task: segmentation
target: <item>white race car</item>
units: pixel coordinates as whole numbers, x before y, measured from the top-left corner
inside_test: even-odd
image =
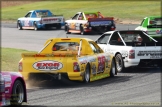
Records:
[[[139,30],[125,30],[121,31],[112,31],[106,32],[99,37],[96,41],[96,42],[104,51],[105,52],[114,54],[116,59],[116,68],[118,72],[120,72],[124,70],[124,68],[127,68],[132,66],[147,67],[154,67],[161,66],[162,56],[162,47],[161,42],[158,42],[154,39],[148,35],[144,32]]]

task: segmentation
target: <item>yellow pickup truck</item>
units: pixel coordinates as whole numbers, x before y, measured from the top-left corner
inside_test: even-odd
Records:
[[[117,75],[117,73],[115,67],[115,60],[113,55],[106,53],[104,53],[102,49],[92,40],[87,38],[51,38],[46,41],[43,48],[38,52],[36,53],[22,53],[22,57],[20,61],[19,62],[19,72],[23,75],[25,80],[29,80],[31,78],[38,79],[36,80],[43,79],[48,79],[46,80],[55,79],[59,80],[63,79],[82,81],[86,83],[97,80],[107,77],[112,77],[116,75]]]

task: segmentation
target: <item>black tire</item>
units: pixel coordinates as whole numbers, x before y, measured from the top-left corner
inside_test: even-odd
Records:
[[[114,77],[115,76],[117,72],[116,71],[115,62],[113,58],[111,64],[110,77]]]
[[[86,66],[85,73],[84,74],[84,78],[83,76],[84,80],[83,82],[85,83],[89,83],[90,81],[90,70],[89,66]]]
[[[19,22],[18,20],[17,25],[18,30],[22,30],[22,26],[20,20]]]
[[[121,54],[117,54],[115,57],[116,71],[118,72],[122,72],[124,69],[124,64]]]
[[[12,104],[10,105],[21,105],[23,102],[25,98],[25,89],[22,82],[20,80],[16,80],[13,86],[11,97],[10,103]]]
[[[65,30],[66,34],[70,34],[72,32],[69,32],[69,28],[67,24],[65,24]]]
[[[81,24],[80,29],[81,35],[85,35],[85,32],[83,27],[82,26]]]
[[[34,22],[34,30],[37,31],[38,29],[36,22]]]

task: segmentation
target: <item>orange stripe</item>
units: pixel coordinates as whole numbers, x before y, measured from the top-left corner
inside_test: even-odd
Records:
[[[80,33],[80,31],[76,30],[69,30],[69,32],[78,33]]]

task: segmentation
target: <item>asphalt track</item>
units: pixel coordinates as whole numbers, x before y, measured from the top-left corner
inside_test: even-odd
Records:
[[[162,70],[159,68],[132,68],[131,70],[124,73],[118,73],[118,75],[113,78],[107,78],[87,84],[82,83],[78,82],[69,81],[63,82],[43,81],[39,82],[34,81],[33,85],[31,86],[27,83],[28,88],[27,91],[28,99],[28,103],[23,105],[28,105],[51,106],[141,106],[161,106],[161,74]],[[64,30],[42,30],[38,31],[30,30],[20,30],[16,29],[16,23],[1,23],[1,47],[7,47],[21,49],[36,51],[40,50],[47,39],[51,38],[60,37],[66,37]],[[90,38],[94,40],[101,36],[97,34],[93,35],[84,35],[82,36],[78,34],[68,34],[68,37],[83,37]],[[131,25],[117,24],[117,30],[128,29],[133,29],[138,25]]]

